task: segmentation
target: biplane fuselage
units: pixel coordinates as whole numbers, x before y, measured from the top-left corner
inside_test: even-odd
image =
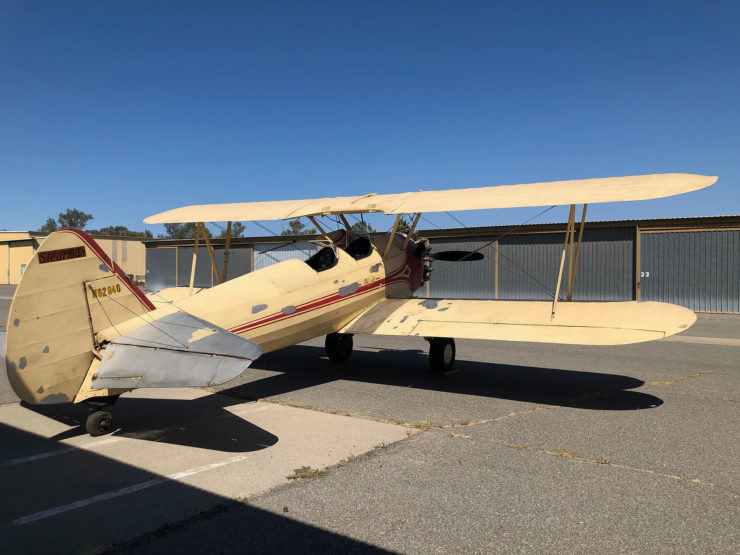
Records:
[[[99,377],[100,363],[121,359],[123,365],[138,364],[109,349],[110,344],[149,330],[156,334],[131,340],[154,357],[144,365],[166,368],[171,362],[166,357],[175,349],[196,353],[203,350],[198,343],[216,329],[232,333],[258,348],[253,357],[316,337],[337,332],[384,298],[408,299],[422,284],[423,250],[399,232],[388,245],[388,233],[353,238],[348,244],[346,231],[333,233],[331,246],[324,246],[309,260],[289,259],[233,279],[209,289],[173,288],[144,297],[87,235],[74,229],[55,233],[45,245],[54,256],[46,256],[43,248],[30,264],[30,277],[49,267],[55,270],[58,282],[51,288],[44,282],[36,283],[32,277],[24,282],[13,311],[8,375],[18,396],[32,404],[114,397],[135,387],[125,387],[127,379],[113,379],[123,387],[101,387]],[[184,314],[196,318],[198,322],[175,322],[167,329],[168,319]],[[214,346],[218,352],[230,351],[228,346]],[[189,386],[186,376],[180,384]],[[15,339],[24,329],[23,339]]]
[[[332,250],[335,258],[327,268],[315,268],[300,259],[289,259],[249,273],[212,288],[189,295],[187,287],[161,292],[150,297],[157,309],[147,315],[155,320],[168,313],[178,311],[186,312],[257,344],[267,353],[313,338],[338,331],[360,314],[386,297],[409,298],[422,284],[422,260],[416,253],[416,243],[397,233],[387,255],[383,256],[389,234],[374,234],[369,237],[373,245],[356,259],[340,246],[324,247],[323,251]],[[133,317],[130,321],[100,332],[100,338],[111,340],[143,324],[140,319]],[[344,239],[343,234],[336,242],[341,245]]]

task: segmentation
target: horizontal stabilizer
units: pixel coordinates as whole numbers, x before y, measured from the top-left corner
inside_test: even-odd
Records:
[[[262,348],[258,345],[184,312],[176,312],[149,323],[115,339],[106,348],[91,385],[92,389],[159,387],[190,387],[218,385],[234,378],[240,374],[257,358],[262,354]]]
[[[591,345],[619,345],[660,339],[684,331],[695,322],[696,316],[691,310],[672,304],[655,302],[559,302],[556,313],[552,316],[552,302],[443,299],[412,299],[384,299],[344,327],[341,333],[458,338]]]

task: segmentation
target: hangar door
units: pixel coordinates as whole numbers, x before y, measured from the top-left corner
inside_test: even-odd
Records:
[[[227,274],[227,280],[240,276],[250,271],[251,246],[238,244],[230,246]],[[198,287],[211,287],[219,283],[212,271],[212,267],[207,247],[200,245],[197,258],[194,285]],[[178,247],[178,271],[177,286],[187,286],[189,283],[192,264],[193,246]],[[215,262],[220,274],[222,269],[224,256],[224,246],[213,246]]]
[[[640,275],[640,300],[662,301],[684,306],[692,310],[714,312],[740,312],[740,230],[714,230],[708,231],[654,232],[641,232]]]
[[[175,286],[185,286],[189,284],[193,253],[193,246],[180,246],[178,247],[163,247],[146,249],[146,285],[148,289],[156,291]],[[230,246],[227,279],[231,279],[247,273],[251,270],[251,245],[242,245],[238,244]],[[210,258],[206,247],[199,247],[196,266],[194,285],[198,287],[210,287],[218,283],[212,271]],[[224,246],[214,246],[214,257],[220,273],[222,268],[224,253]]]
[[[625,301],[633,299],[634,283],[634,244],[635,230],[631,227],[609,228],[590,228],[586,225],[574,283],[573,299],[583,301]],[[543,300],[551,300],[554,296],[565,233],[534,233],[511,235],[501,238],[499,250],[499,299]],[[564,272],[560,293],[562,299],[567,295],[567,267]]]
[[[489,238],[462,238],[458,239],[431,239],[433,252],[437,253],[445,251],[471,251],[478,250],[484,257],[479,260],[449,261],[435,260],[432,265],[433,269],[429,283],[430,297],[454,298],[493,299],[495,291],[495,263],[494,246]],[[423,288],[416,295],[425,296]]]
[[[146,288],[153,291],[160,291],[166,288],[175,286],[177,281],[176,275],[177,247],[170,247],[166,248],[146,249]]]

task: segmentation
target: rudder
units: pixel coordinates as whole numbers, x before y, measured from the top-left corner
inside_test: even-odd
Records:
[[[62,229],[49,235],[27,265],[11,305],[6,334],[6,366],[10,384],[21,399],[32,404],[49,404],[73,401],[95,357],[96,347],[94,337],[96,332],[154,309],[153,305],[89,235],[76,229]]]

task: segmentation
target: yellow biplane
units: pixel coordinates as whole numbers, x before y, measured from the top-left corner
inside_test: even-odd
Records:
[[[86,233],[69,228],[49,234],[27,267],[11,304],[6,341],[6,364],[10,383],[19,397],[28,403],[84,402],[97,409],[87,418],[86,429],[95,436],[112,430],[111,415],[100,408],[112,403],[121,393],[143,387],[217,386],[237,376],[262,354],[326,334],[326,353],[333,362],[345,362],[351,354],[353,334],[420,336],[428,339],[431,368],[440,373],[453,368],[456,338],[594,345],[615,345],[659,339],[685,330],[696,320],[694,313],[683,307],[657,302],[570,302],[588,203],[654,199],[701,189],[715,183],[716,177],[675,173],[475,188],[315,199],[187,206],[158,214],[143,220],[151,224],[198,222],[190,286],[145,296]],[[567,300],[530,301],[434,299],[412,297],[428,277],[434,257],[428,241],[414,234],[422,213],[428,212],[556,205],[571,205],[555,291],[560,291],[568,251]],[[290,259],[194,293],[193,280],[200,236],[208,249],[214,273],[220,283],[227,272],[229,240],[227,235],[223,268],[219,270],[203,223],[243,221],[308,218],[323,236],[322,248],[307,260]],[[397,216],[390,233],[354,234],[346,218],[347,214],[382,213]],[[324,215],[341,219],[345,228],[329,232],[319,223]],[[409,233],[396,232],[404,214],[412,215]],[[575,204],[584,204],[576,241]]]

